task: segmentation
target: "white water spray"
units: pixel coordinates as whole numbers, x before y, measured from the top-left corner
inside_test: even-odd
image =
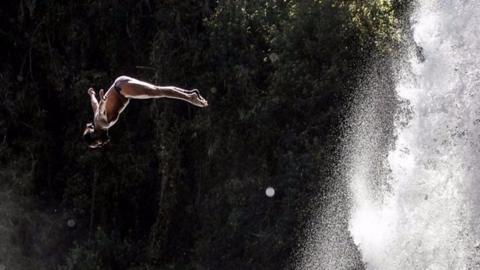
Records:
[[[366,99],[360,110],[364,112],[356,120],[352,149],[351,165],[348,174],[353,203],[349,228],[355,242],[360,250],[367,269],[379,270],[428,269],[480,269],[480,2],[472,0],[424,1],[417,8],[414,18],[414,39],[423,49],[425,61],[421,63],[413,57],[397,85],[397,94],[407,105],[398,113],[397,118],[409,121],[398,121],[395,125],[396,142],[394,150],[390,151],[383,164],[385,170],[378,170],[375,160],[381,139],[375,132],[375,126],[384,124]]]

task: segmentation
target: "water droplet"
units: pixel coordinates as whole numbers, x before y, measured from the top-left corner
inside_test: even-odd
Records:
[[[71,228],[75,226],[76,224],[76,223],[73,219],[69,219],[67,222],[67,226]]]
[[[269,197],[273,197],[275,194],[275,189],[272,187],[268,187],[265,191],[266,196]]]

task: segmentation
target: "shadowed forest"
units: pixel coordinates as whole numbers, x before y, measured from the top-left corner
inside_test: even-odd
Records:
[[[294,269],[295,260],[311,210],[310,201],[320,201],[327,189],[341,136],[341,127],[363,75],[373,61],[384,62],[381,76],[388,77],[393,71],[387,60],[398,52],[409,35],[405,16],[412,7],[409,0],[323,0],[312,1],[279,0],[117,1],[46,1],[22,0],[2,2],[0,12],[0,45],[3,49],[0,64],[0,263],[5,269],[59,269],[63,270],[120,269]],[[89,149],[82,138],[83,128],[93,117],[87,93],[88,87],[107,89],[119,75],[127,75],[159,85],[172,85],[189,89],[198,88],[210,105],[204,110],[173,99],[133,100],[111,131],[112,142],[103,149]],[[275,197],[265,197],[265,188],[275,187]]]

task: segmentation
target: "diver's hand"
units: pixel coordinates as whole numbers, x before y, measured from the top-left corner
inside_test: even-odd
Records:
[[[93,88],[89,88],[88,91],[88,93],[90,96],[95,95],[96,95],[96,94]]]

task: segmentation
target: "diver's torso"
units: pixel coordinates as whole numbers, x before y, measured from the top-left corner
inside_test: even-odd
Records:
[[[115,124],[118,120],[120,114],[125,108],[128,105],[129,99],[124,97],[119,93],[112,87],[107,92],[104,97],[100,97],[99,108],[95,116],[95,125],[98,125],[103,128],[109,128]]]

